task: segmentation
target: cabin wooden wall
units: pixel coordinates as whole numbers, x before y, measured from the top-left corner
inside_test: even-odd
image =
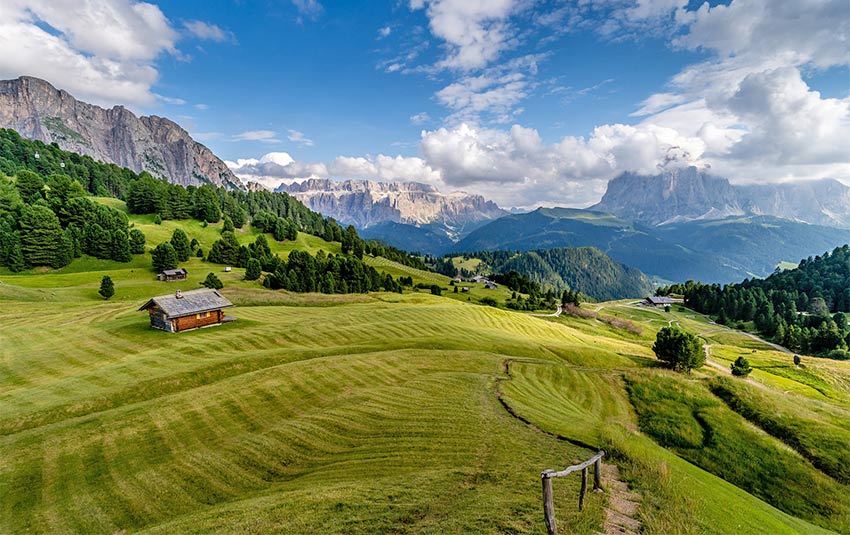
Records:
[[[177,318],[174,321],[177,332],[220,323],[221,323],[224,313],[220,310],[208,312],[205,318],[203,313],[198,315],[199,314]]]
[[[172,332],[173,328],[171,320],[167,319],[167,318],[162,310],[154,307],[149,310],[151,326],[155,328]]]

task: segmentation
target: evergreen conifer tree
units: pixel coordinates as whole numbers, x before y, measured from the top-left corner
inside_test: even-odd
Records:
[[[109,275],[103,275],[98,293],[107,300],[111,298],[114,294],[114,285],[112,280]]]
[[[171,244],[167,242],[163,242],[155,247],[152,252],[152,267],[155,272],[160,272],[169,269],[175,269],[178,264],[178,260],[176,252]]]
[[[251,258],[247,263],[245,275],[245,280],[257,280],[261,275],[261,266],[259,261],[255,258]]]
[[[187,261],[191,255],[192,251],[188,237],[182,229],[176,228],[173,233],[170,242],[174,249],[177,255],[178,261],[183,262]]]
[[[145,235],[138,229],[131,229],[129,234],[130,252],[133,254],[144,254],[145,250],[146,240]]]
[[[224,287],[223,283],[221,281],[214,273],[210,272],[202,283],[202,285],[208,288],[215,289],[220,289]]]

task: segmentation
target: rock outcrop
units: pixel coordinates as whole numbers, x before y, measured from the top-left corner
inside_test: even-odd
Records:
[[[203,145],[193,140],[185,130],[171,120],[156,116],[137,116],[122,106],[106,109],[80,101],[64,90],[58,90],[46,81],[31,77],[21,77],[14,80],[0,81],[0,127],[14,129],[24,137],[48,143],[55,142],[63,149],[90,156],[95,159],[129,168],[137,172],[147,171],[153,175],[181,185],[200,185],[209,183],[230,188],[244,189],[244,185],[221,160]]]
[[[675,169],[653,176],[625,173],[611,180],[601,201],[589,209],[616,214],[622,218],[652,225],[698,220],[722,219],[731,216],[768,215],[808,223],[850,229],[850,188],[834,179],[758,185],[732,185],[727,179],[711,175],[691,167],[684,169]]]
[[[278,186],[277,191],[285,192],[298,199],[313,210],[359,228],[364,229],[386,222],[392,222],[438,229],[448,236],[454,239],[488,221],[502,216],[507,213],[491,201],[481,196],[458,192],[444,194],[431,185],[412,182],[381,182],[361,180],[336,181],[329,179],[309,179],[302,182]]]

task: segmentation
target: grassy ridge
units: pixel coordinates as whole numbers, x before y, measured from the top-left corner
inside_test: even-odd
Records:
[[[719,376],[710,383],[711,391],[726,402],[731,408],[769,433],[791,446],[821,470],[841,483],[850,484],[850,430],[845,427],[850,412],[833,406],[801,399],[789,399],[771,391],[757,389],[742,382]]]
[[[850,503],[846,499],[847,488],[821,472],[804,459],[775,439],[746,425],[746,421],[725,406],[702,385],[688,383],[666,374],[639,375],[629,374],[626,387],[637,412],[641,429],[663,446],[670,448],[684,458],[789,513],[817,524],[840,531],[850,530]]]
[[[688,462],[652,441],[647,436],[634,433],[634,413],[622,378],[618,375],[598,370],[569,368],[562,365],[547,363],[516,363],[511,365],[512,379],[501,384],[503,397],[517,413],[547,431],[602,447],[624,468],[624,475],[644,497],[639,512],[641,522],[648,533],[706,534],[729,533],[827,533],[827,531],[795,518],[771,506],[718,477]]]
[[[0,533],[261,533],[543,533],[539,499],[539,471],[567,466],[604,446],[623,468],[623,475],[644,495],[640,516],[646,533],[826,533],[821,528],[789,515],[790,511],[841,531],[849,531],[834,489],[847,490],[772,437],[757,431],[705,388],[719,373],[708,367],[692,384],[672,375],[669,380],[711,403],[712,421],[735,447],[752,442],[763,452],[780,452],[772,461],[776,470],[790,470],[819,491],[807,501],[821,511],[796,510],[798,498],[778,509],[726,481],[730,462],[752,456],[750,449],[707,449],[695,465],[637,431],[641,424],[625,381],[656,381],[651,345],[656,329],[673,322],[704,335],[717,362],[756,349],[754,379],[769,388],[795,385],[812,400],[806,407],[842,431],[848,427],[838,416],[850,383],[850,363],[806,363],[805,376],[768,372],[788,357],[689,311],[666,313],[619,302],[588,305],[600,314],[628,319],[644,329],[636,335],[594,318],[541,318],[467,303],[463,294],[436,297],[423,293],[351,295],[296,294],[269,290],[194,258],[188,264],[191,280],[178,286],[157,282],[141,254],[129,266],[81,258],[63,270],[0,276]],[[192,287],[213,269],[224,280],[237,323],[173,335],[150,330],[146,315],[135,310],[149,296]],[[584,513],[575,510],[579,478],[567,478],[556,482],[558,521],[567,533],[593,533],[602,529],[604,495],[591,494]],[[380,259],[368,259],[420,282],[449,280]],[[95,294],[101,275],[107,273],[116,281],[116,297],[106,303]],[[156,239],[168,239],[171,230],[140,219],[133,222]],[[335,245],[319,241],[274,244],[282,254],[294,247],[321,249]],[[217,238],[220,228],[199,226],[187,232],[204,243]],[[529,426],[505,410],[499,399],[533,425]],[[810,387],[822,382],[830,397]],[[253,241],[248,231],[239,240]]]

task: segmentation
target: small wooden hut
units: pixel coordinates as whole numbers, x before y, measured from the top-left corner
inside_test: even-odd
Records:
[[[161,281],[168,281],[166,282],[186,280],[188,273],[185,268],[178,268],[176,269],[164,270],[157,275],[157,279]]]
[[[171,332],[178,332],[215,325],[234,320],[224,314],[223,309],[234,306],[215,289],[199,289],[183,293],[179,290],[173,294],[155,297],[146,302],[138,311],[149,311],[151,327]]]

